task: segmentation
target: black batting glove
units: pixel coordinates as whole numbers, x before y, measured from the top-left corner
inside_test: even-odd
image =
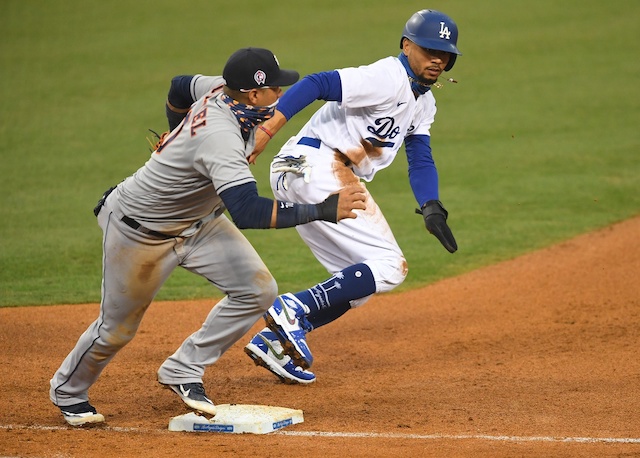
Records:
[[[437,238],[444,247],[451,253],[457,251],[457,244],[453,235],[446,222],[449,213],[444,208],[439,200],[430,200],[423,205],[420,210],[416,209],[416,214],[422,214],[425,222],[426,229]]]

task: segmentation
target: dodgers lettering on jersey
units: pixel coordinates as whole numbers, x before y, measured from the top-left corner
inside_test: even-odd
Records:
[[[328,102],[316,112],[300,132],[300,136],[319,138],[324,144],[348,157],[356,174],[367,181],[371,181],[376,172],[390,165],[407,135],[430,135],[430,128],[435,118],[436,110],[435,98],[430,91],[416,99],[411,89],[404,66],[396,57],[387,57],[369,65],[338,70],[342,85],[342,102]]]

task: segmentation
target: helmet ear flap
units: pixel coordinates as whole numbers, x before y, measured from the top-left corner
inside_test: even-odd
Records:
[[[411,16],[405,25],[400,42],[400,47],[402,50],[404,37],[422,47],[447,52],[451,55],[449,62],[444,71],[447,71],[451,69],[455,63],[457,55],[462,55],[457,47],[458,29],[456,23],[448,16],[438,11],[426,9],[417,12]]]
[[[457,56],[457,54],[451,53],[450,54],[450,58],[448,63],[444,70],[444,71],[448,71],[454,66]]]

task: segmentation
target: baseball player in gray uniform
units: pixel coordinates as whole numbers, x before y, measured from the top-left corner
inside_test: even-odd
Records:
[[[260,197],[247,158],[254,149],[256,126],[273,116],[276,104],[282,93],[281,86],[293,85],[299,78],[298,72],[282,69],[271,51],[260,48],[242,48],[229,58],[220,77],[175,78],[169,93],[167,112],[171,131],[163,136],[146,164],[104,195],[94,210],[103,233],[103,263],[102,296],[99,316],[82,335],[50,381],[50,397],[68,423],[75,426],[103,422],[104,418],[89,402],[88,391],[117,352],[133,338],[147,308],[162,285],[174,269],[179,266],[202,276],[227,295],[213,307],[199,331],[191,335],[160,367],[157,374],[159,383],[175,392],[191,410],[215,416],[215,405],[206,394],[202,381],[205,368],[215,363],[226,350],[249,330],[274,301],[277,295],[277,284],[263,261],[239,229],[244,228],[285,228],[320,220],[334,224],[343,219],[355,218],[365,207],[365,190],[361,185],[346,186],[317,202],[303,204]],[[179,95],[186,81],[192,104],[185,105]],[[223,213],[227,209],[233,222]]]

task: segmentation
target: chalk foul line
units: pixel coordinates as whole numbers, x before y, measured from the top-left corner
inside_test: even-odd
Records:
[[[640,438],[608,437],[567,437],[545,436],[521,436],[499,435],[469,434],[415,434],[393,433],[359,432],[300,431],[289,431],[281,430],[269,434],[276,435],[308,437],[357,438],[373,438],[427,440],[480,440],[502,442],[544,442],[567,443],[613,443],[640,444]],[[90,428],[75,428],[66,426],[10,425],[0,425],[0,430],[28,430],[69,431],[73,430],[88,431],[106,431],[130,433],[151,433],[156,434],[173,433],[167,430],[130,427],[97,426]]]
[[[406,434],[398,433],[334,432],[312,431],[279,431],[274,434],[293,436],[335,437],[374,438],[406,439],[429,440],[480,440],[510,442],[564,442],[587,443],[635,443],[640,444],[640,438],[586,437],[565,437],[543,436],[523,436],[468,434],[455,435],[447,434]]]

